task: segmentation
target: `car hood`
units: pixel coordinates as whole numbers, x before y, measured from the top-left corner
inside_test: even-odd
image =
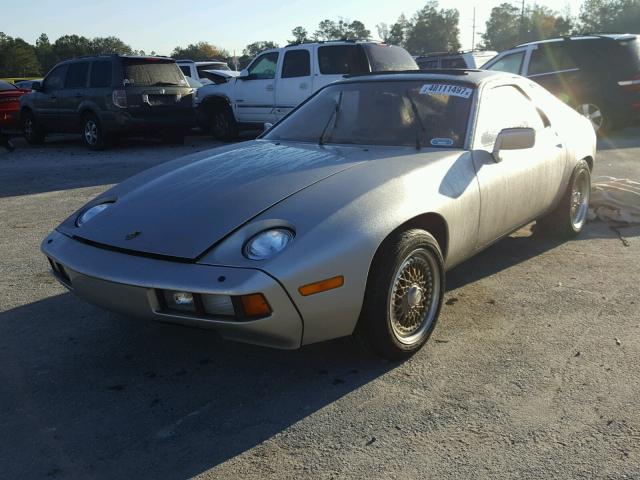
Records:
[[[130,251],[192,260],[197,258],[217,242],[251,219],[295,193],[357,163],[351,154],[356,149],[325,147],[310,145],[283,145],[259,140],[224,149],[215,149],[157,167],[120,184],[88,204],[89,206],[106,201],[116,201],[113,205],[80,227],[75,226],[76,215],[71,216],[57,229],[63,233],[101,245]]]

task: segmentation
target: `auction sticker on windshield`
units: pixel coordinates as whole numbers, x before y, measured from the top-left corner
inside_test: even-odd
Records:
[[[473,94],[473,89],[457,85],[440,83],[435,83],[433,84],[424,84],[421,88],[419,93],[423,95],[441,95],[454,96],[463,98],[467,99]]]

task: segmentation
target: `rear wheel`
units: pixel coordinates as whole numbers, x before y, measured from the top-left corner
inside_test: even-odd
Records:
[[[576,105],[575,110],[590,121],[596,133],[601,134],[613,130],[615,123],[612,115],[607,108],[604,107],[601,101],[591,100]]]
[[[103,150],[107,145],[107,136],[98,117],[94,114],[88,114],[83,117],[82,128],[82,137],[86,146],[92,150]]]
[[[44,143],[45,139],[45,135],[44,130],[40,124],[37,121],[34,114],[30,111],[26,111],[22,113],[22,126],[23,134],[28,143],[34,145],[39,145]]]
[[[238,125],[231,109],[228,105],[217,105],[211,110],[210,121],[210,130],[213,136],[219,140],[228,141],[234,140],[238,137],[239,131]]]
[[[434,237],[425,231],[415,229],[404,232],[389,240],[383,247],[382,253],[376,257],[370,273],[361,317],[358,327],[358,333],[377,354],[390,359],[404,359],[418,351],[428,339],[434,329],[440,310],[445,288],[444,262],[440,248]]]
[[[569,238],[578,235],[583,229],[587,221],[591,188],[591,179],[589,167],[585,160],[580,160],[575,168],[568,186],[558,206],[549,214],[538,222],[543,228],[547,232],[562,238]]]

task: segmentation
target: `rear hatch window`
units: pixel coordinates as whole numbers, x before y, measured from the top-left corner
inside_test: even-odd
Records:
[[[618,42],[621,53],[621,63],[627,64],[628,73],[632,74],[636,74],[640,73],[640,39],[636,38],[635,39],[622,41]]]
[[[419,68],[412,56],[402,47],[382,44],[369,44],[364,47],[368,57],[372,72],[383,71],[393,71],[418,70]]]
[[[124,71],[124,84],[131,86],[142,86],[146,87],[153,86],[177,86],[184,87],[188,86],[183,74],[175,62],[155,59],[124,59],[123,63]]]

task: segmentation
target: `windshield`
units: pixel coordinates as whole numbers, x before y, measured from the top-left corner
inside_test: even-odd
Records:
[[[124,62],[124,81],[125,85],[136,86],[187,86],[187,83],[182,72],[174,62],[160,61],[153,59],[143,59],[139,60],[127,59]]]
[[[371,67],[371,71],[391,71],[418,70],[419,68],[412,56],[403,48],[397,46],[381,44],[369,44],[365,46]]]
[[[474,90],[473,86],[461,83],[424,81],[380,81],[338,84],[323,89],[269,131],[263,138],[271,140],[296,141],[323,144],[343,144],[463,148],[466,136],[466,129]]]
[[[3,91],[14,90],[18,88],[12,84],[5,81],[0,80],[0,91]]]

